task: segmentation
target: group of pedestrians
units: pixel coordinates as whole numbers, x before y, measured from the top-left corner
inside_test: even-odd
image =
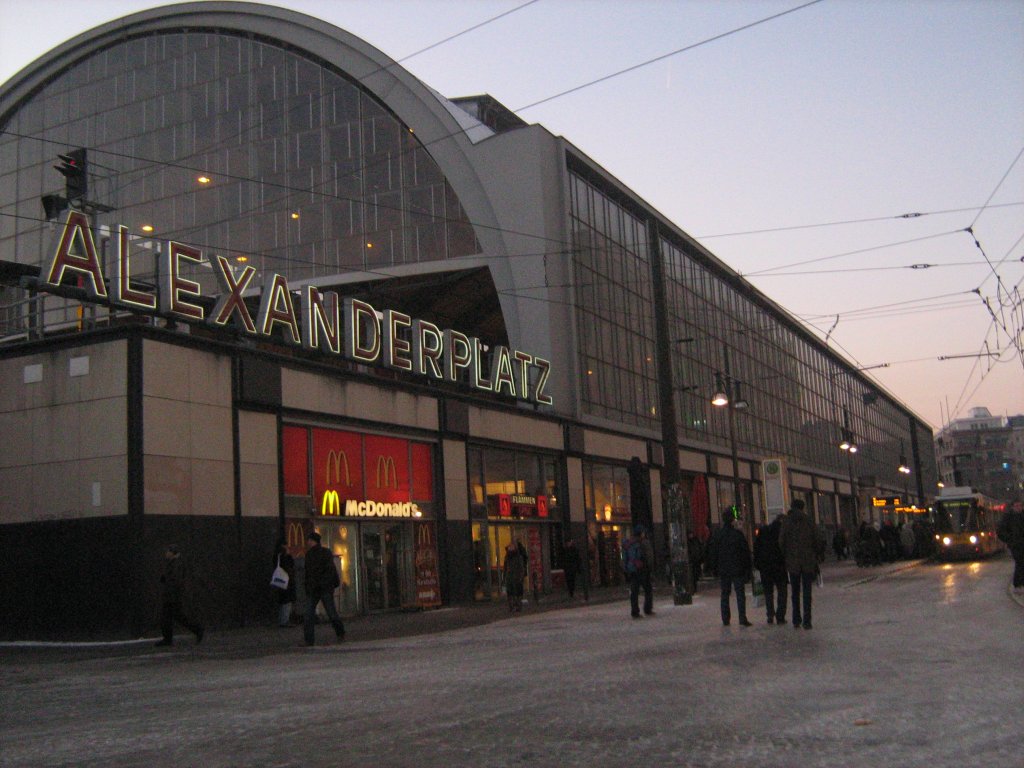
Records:
[[[738,510],[732,509],[727,512],[723,526],[709,541],[705,561],[711,570],[718,573],[721,590],[721,618],[724,626],[731,624],[731,594],[735,592],[739,626],[751,626],[746,610],[745,584],[752,580],[752,572],[755,567],[761,575],[768,623],[778,625],[786,624],[787,596],[791,597],[792,626],[808,630],[812,628],[812,591],[824,554],[824,538],[805,511],[803,500],[795,499],[785,515],[780,514],[769,524],[760,528],[754,542],[753,559],[742,526],[742,519]]]

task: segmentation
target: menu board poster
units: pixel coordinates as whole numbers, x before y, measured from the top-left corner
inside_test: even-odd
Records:
[[[441,598],[435,526],[434,522],[414,522],[415,538],[414,562],[416,583],[416,604],[421,607],[435,607],[441,605]]]

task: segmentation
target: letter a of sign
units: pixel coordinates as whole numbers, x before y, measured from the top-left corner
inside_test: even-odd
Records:
[[[45,281],[48,285],[59,286],[63,279],[65,270],[71,270],[89,277],[83,286],[89,295],[94,298],[107,298],[107,291],[88,217],[84,213],[71,210],[68,214],[62,235]],[[70,253],[77,243],[81,252],[74,254]]]

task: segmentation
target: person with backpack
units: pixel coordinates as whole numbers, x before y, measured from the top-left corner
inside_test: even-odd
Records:
[[[308,549],[305,556],[305,576],[304,583],[307,599],[304,621],[304,640],[306,646],[313,646],[315,642],[316,611],[318,604],[322,603],[339,642],[345,638],[345,629],[334,603],[334,592],[341,582],[330,551],[321,546],[321,535],[315,531],[311,531],[307,537]]]
[[[1011,510],[1003,514],[997,526],[997,537],[1007,545],[1015,562],[1013,578],[1013,589],[1015,593],[1024,593],[1024,503],[1017,501],[1012,504]]]
[[[639,603],[639,592],[642,586],[644,593],[644,600],[643,609],[644,615],[650,616],[654,614],[651,575],[651,570],[653,566],[653,551],[643,526],[636,525],[632,536],[624,542],[623,551],[623,565],[625,573],[630,585],[630,598],[631,616],[635,619],[641,618]]]

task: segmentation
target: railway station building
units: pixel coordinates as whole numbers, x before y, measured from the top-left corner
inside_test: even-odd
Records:
[[[704,541],[732,505],[754,526],[800,497],[827,533],[872,517],[872,497],[896,496],[924,505],[938,481],[930,426],[567,139],[523,120],[487,94],[447,99],[364,41],[315,18],[259,4],[200,2],[151,9],[95,28],[46,53],[0,88],[0,611],[4,637],[136,636],[155,628],[162,552],[173,541],[202,576],[204,613],[212,627],[270,621],[273,552],[282,537],[301,564],[305,534],[317,529],[341,573],[338,607],[347,615],[500,599],[503,552],[518,539],[528,550],[530,584],[542,593],[561,589],[566,541],[576,541],[589,585],[621,582],[619,546],[626,531],[639,523],[652,533],[661,574],[686,533]]]

